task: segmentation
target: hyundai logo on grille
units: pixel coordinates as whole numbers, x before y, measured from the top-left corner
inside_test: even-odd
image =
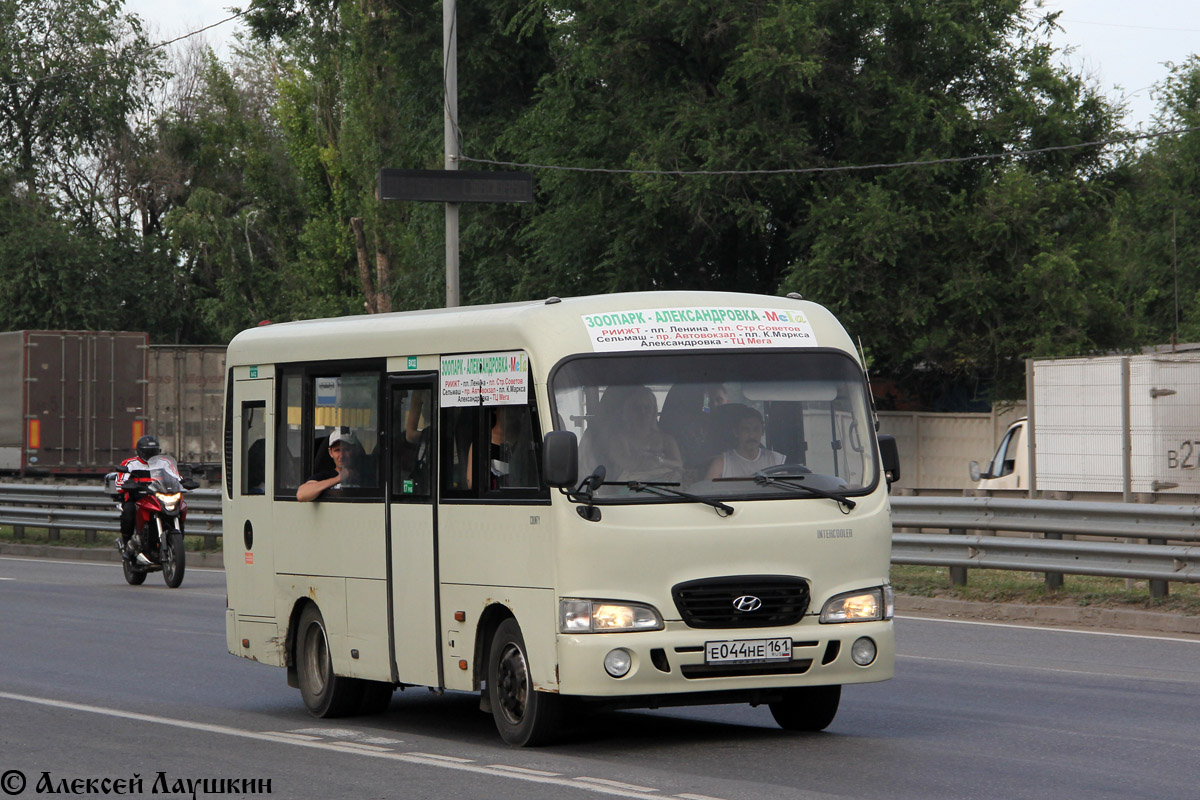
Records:
[[[733,601],[733,605],[738,612],[752,612],[762,608],[762,602],[760,598],[750,595],[744,595],[737,598]]]

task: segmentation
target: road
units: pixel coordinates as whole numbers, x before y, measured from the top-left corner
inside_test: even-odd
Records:
[[[18,797],[38,797],[38,784],[65,794],[102,794],[100,780],[140,780],[140,784],[107,784],[134,796],[192,797],[267,796],[282,798],[674,798],[678,800],[761,798],[1180,798],[1196,796],[1200,773],[1195,744],[1200,735],[1200,641],[904,618],[897,621],[897,678],[887,683],[845,689],[840,714],[827,732],[799,736],[778,730],[766,709],[735,706],[616,712],[579,720],[558,747],[517,750],[503,745],[473,696],[410,690],[395,695],[388,715],[325,722],[309,717],[283,673],[224,653],[224,576],[218,571],[189,570],[181,590],[167,590],[156,574],[142,587],[127,587],[116,565],[0,558],[0,800],[25,783]]]

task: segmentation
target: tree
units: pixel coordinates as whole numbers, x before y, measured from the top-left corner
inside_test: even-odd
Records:
[[[541,5],[528,7],[525,25],[541,24],[552,39],[556,66],[539,84],[537,101],[501,140],[526,163],[619,169],[736,171],[815,167],[833,171],[809,174],[680,176],[539,172],[540,204],[520,237],[534,266],[516,281],[518,295],[681,287],[777,292],[795,290],[830,307],[869,345],[878,371],[919,387],[928,404],[948,382],[1017,382],[1025,355],[1092,347],[1114,336],[1102,321],[1113,307],[1112,287],[1092,278],[1089,240],[1104,227],[1111,192],[1103,185],[1110,166],[1097,148],[924,167],[835,171],[870,164],[975,156],[1101,140],[1115,131],[1114,111],[1079,79],[1058,69],[1019,0],[976,0],[952,4],[869,0],[636,2],[573,5],[539,16]]]
[[[1190,131],[1154,139],[1145,149],[1131,154],[1128,160],[1129,180],[1119,197],[1107,244],[1113,269],[1117,274],[1123,313],[1135,323],[1135,343],[1142,345],[1200,341],[1200,274],[1195,267],[1200,261],[1200,132]],[[1200,127],[1200,59],[1194,56],[1182,64],[1171,65],[1168,77],[1156,88],[1160,103],[1153,130],[1160,132]]]

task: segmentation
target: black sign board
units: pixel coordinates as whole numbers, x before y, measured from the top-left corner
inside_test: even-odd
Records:
[[[402,200],[450,203],[483,202],[499,203],[514,202],[533,203],[533,179],[531,174],[510,172],[480,172],[449,170],[408,170],[383,168],[378,173],[378,195],[380,200]]]

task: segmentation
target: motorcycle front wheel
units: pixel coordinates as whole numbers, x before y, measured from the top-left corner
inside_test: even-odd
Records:
[[[182,534],[173,530],[167,534],[163,547],[162,558],[162,566],[165,583],[170,588],[178,588],[183,580],[185,568],[185,548]]]
[[[131,558],[122,558],[122,564],[124,577],[128,584],[136,586],[142,584],[146,579],[147,573],[134,568]]]

